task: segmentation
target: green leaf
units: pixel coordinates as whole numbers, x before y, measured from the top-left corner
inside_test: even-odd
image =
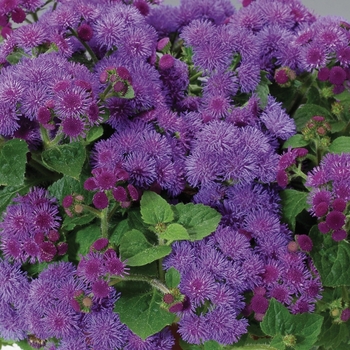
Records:
[[[19,342],[14,343],[17,345],[18,345],[19,348],[23,350],[33,350],[34,348],[30,346],[27,342],[28,341],[23,340]]]
[[[83,184],[79,181],[74,179],[69,176],[63,176],[63,177],[55,182],[50,186],[48,188],[50,194],[56,198],[61,202],[62,202],[63,198],[66,196],[73,194],[82,194],[85,199],[85,195],[88,192],[84,190]]]
[[[306,201],[308,195],[307,193],[291,189],[287,189],[280,192],[280,196],[282,201],[282,217],[283,221],[289,225],[290,229],[294,232],[296,223],[296,216],[309,206]]]
[[[317,269],[320,274],[323,286],[329,287],[346,286],[350,286],[350,244],[346,241],[337,242],[333,241],[330,235],[325,235],[321,234],[315,225],[310,231],[309,235],[314,243],[313,248],[310,254]]]
[[[165,275],[165,280],[167,287],[171,289],[173,288],[177,288],[180,282],[181,278],[179,271],[172,267],[169,269],[168,269]]]
[[[283,336],[281,334],[277,334],[272,340],[270,344],[271,344],[272,347],[277,349],[282,350],[286,348],[286,346],[283,340]]]
[[[190,237],[187,231],[184,226],[181,225],[176,223],[172,223],[166,228],[165,232],[160,234],[159,236],[163,239],[165,239],[170,243],[176,240],[190,240]]]
[[[174,210],[177,223],[185,227],[190,236],[191,241],[199,240],[207,236],[215,231],[221,219],[221,215],[214,209],[208,206],[201,204],[196,204],[190,203],[186,204],[180,203],[174,206]]]
[[[88,226],[76,231],[70,232],[67,237],[68,248],[68,252],[69,260],[75,262],[80,260],[79,255],[86,255],[90,251],[90,247],[97,239],[101,237],[100,228],[98,225],[90,225]]]
[[[285,334],[286,330],[289,326],[287,323],[291,315],[290,314],[287,308],[286,308],[280,303],[273,298],[270,301],[268,309],[260,325],[263,332],[268,335],[273,337],[279,334]]]
[[[331,133],[336,133],[340,132],[345,128],[347,124],[343,121],[329,121],[329,123],[331,127]]]
[[[302,134],[296,134],[288,139],[283,145],[283,148],[287,148],[289,147],[293,148],[304,147],[308,145],[309,143],[309,142],[305,140]]]
[[[149,248],[148,248],[141,252],[127,259],[127,265],[130,266],[142,266],[164,257],[170,254],[172,250],[170,246],[153,246]]]
[[[0,150],[0,185],[11,186],[21,186],[24,182],[24,178],[25,170],[27,159],[26,155],[28,151],[28,147],[26,142],[21,139],[16,138],[5,142],[1,145]]]
[[[86,142],[89,143],[90,143],[96,140],[102,136],[103,134],[103,127],[101,126],[95,126],[91,128],[90,129],[86,136]]]
[[[121,322],[126,324],[133,332],[143,339],[144,339],[162,330],[165,326],[173,324],[172,323],[177,316],[159,307],[162,301],[162,295],[159,291],[152,289],[146,292],[141,292],[136,294],[127,292],[123,293],[123,289],[121,289],[121,297],[116,304],[115,311],[119,314]]]
[[[21,57],[27,56],[24,51],[23,49],[17,49],[14,51],[6,57],[6,59],[11,65],[15,65],[23,58]]]
[[[211,341],[207,341],[203,344],[204,346],[204,350],[218,350],[222,349],[222,346],[218,343],[216,341],[210,340]]]
[[[143,221],[148,224],[152,225],[156,225],[160,223],[167,223],[173,221],[174,215],[170,204],[164,199],[160,196],[154,192],[150,191],[146,191],[142,196],[140,203],[141,205],[141,213]]]
[[[325,347],[327,349],[339,349],[341,343],[346,342],[349,338],[349,328],[346,323],[342,323],[338,324],[333,322],[332,318],[327,311],[324,316],[324,322],[323,322],[320,335],[316,345]]]
[[[339,154],[342,153],[349,153],[350,151],[350,137],[348,136],[342,136],[333,140],[330,146],[329,145],[329,150],[330,152]]]
[[[21,186],[7,186],[0,189],[0,212],[4,212],[5,211],[7,206],[11,204],[13,198],[18,194],[23,195],[27,193],[31,187],[35,185],[35,183],[29,182],[31,183],[26,183]]]
[[[89,223],[95,219],[95,216],[90,213],[85,213],[85,214],[78,216],[68,217],[70,216],[65,216],[65,217],[62,224],[62,229],[69,231],[73,230],[76,226],[81,226],[85,225]]]
[[[316,104],[316,105],[320,104],[321,100],[320,94],[318,88],[314,86],[311,86],[308,91],[307,96],[307,100],[308,104]]]
[[[109,239],[111,243],[117,245],[117,246],[120,245],[121,239],[124,235],[127,232],[131,230],[128,219],[124,219],[120,221],[114,229]]]
[[[120,248],[119,248],[121,256],[123,260],[128,259],[133,256],[138,254],[138,253],[142,252],[148,248],[152,247],[152,245],[148,242],[143,233],[135,229],[132,229],[124,234],[122,238],[120,240]]]
[[[315,343],[320,332],[323,320],[323,317],[317,314],[311,314],[307,313],[294,315],[290,314],[287,308],[273,298],[270,301],[268,309],[261,324],[261,328],[268,336],[277,337],[275,345],[272,340],[271,345],[277,347],[277,344],[281,344],[281,340],[283,340],[285,336],[295,336],[296,342],[294,349],[299,350],[310,350]]]
[[[350,102],[350,94],[349,90],[345,89],[342,93],[335,95],[334,96],[335,99],[341,102]]]
[[[268,100],[268,96],[270,91],[269,89],[269,85],[271,85],[271,84],[270,80],[266,77],[267,73],[265,72],[261,72],[261,78],[259,84],[256,89],[256,92],[259,98],[259,105],[261,109],[264,109],[266,107]]]
[[[119,96],[120,98],[129,99],[133,99],[135,97],[135,93],[133,87],[130,85],[128,85],[128,87],[127,91],[123,96]]]
[[[72,142],[74,143],[59,145],[54,147],[47,150],[42,153],[42,160],[47,168],[72,177],[78,179],[82,169],[86,157],[85,148],[80,142]]]
[[[184,341],[180,338],[179,342],[181,346],[181,349],[184,350],[203,350],[203,347],[198,345],[190,344]]]
[[[301,131],[305,126],[306,123],[314,116],[322,116],[326,118],[326,119],[330,119],[330,112],[325,108],[315,104],[304,104],[299,107],[294,115],[294,118],[297,129],[297,131]]]

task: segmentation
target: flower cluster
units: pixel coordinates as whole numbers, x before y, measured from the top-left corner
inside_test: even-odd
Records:
[[[182,0],[179,7],[160,5],[161,0],[76,0],[68,1],[0,0],[0,26],[3,39],[0,44],[0,160],[6,159],[2,145],[15,145],[17,137],[27,141],[26,160],[21,166],[24,180],[12,180],[0,180],[3,210],[0,225],[0,337],[9,340],[27,340],[32,347],[56,350],[170,350],[176,342],[170,327],[172,316],[183,342],[201,345],[208,340],[228,345],[238,342],[250,324],[263,322],[271,299],[275,299],[293,314],[313,312],[323,290],[320,274],[311,258],[314,241],[295,224],[287,219],[280,200],[294,184],[308,196],[309,211],[318,221],[318,230],[339,242],[348,238],[350,206],[350,153],[328,154],[337,131],[349,132],[350,26],[338,17],[316,17],[298,0],[244,0],[238,11],[229,0]],[[154,295],[152,309],[166,314],[145,337],[140,337],[122,312],[116,313],[131,280],[147,285]],[[212,233],[197,241],[196,214],[189,218],[176,207],[176,203],[184,203],[219,212],[221,220]],[[149,199],[141,200],[145,191],[157,192],[161,197],[154,211],[142,208]],[[340,322],[349,321],[349,302],[342,300]],[[166,279],[172,271],[179,279],[175,286]],[[169,238],[163,239],[156,233],[159,226]],[[143,294],[143,307],[149,299]],[[131,235],[136,241],[125,242]]]
[[[268,306],[268,300],[272,297],[287,306],[293,314],[313,311],[315,302],[321,298],[322,285],[318,274],[311,260],[305,252],[310,251],[310,242],[301,235],[297,238],[299,245],[292,244],[291,232],[280,222],[277,195],[275,190],[256,184],[245,184],[226,188],[212,187],[206,198],[212,200],[210,204],[218,208],[223,214],[222,223],[210,237],[198,243],[178,242],[173,245],[173,251],[164,261],[165,268],[175,267],[181,274],[180,290],[186,297],[181,308],[177,309],[181,318],[179,331],[183,338],[189,342],[198,344],[202,341],[215,340],[223,344],[229,344],[237,341],[246,330],[247,324],[245,319],[237,316],[241,314],[248,316],[253,312],[256,320],[262,320]],[[254,292],[249,302],[244,302],[246,292]],[[203,198],[203,193],[194,196],[197,201]]]
[[[91,246],[93,250],[105,250],[103,254],[95,252],[83,257],[77,269],[72,263],[64,262],[52,263],[33,280],[29,280],[20,268],[20,263],[12,264],[7,260],[0,260],[0,275],[2,281],[0,285],[0,301],[2,313],[0,319],[0,336],[7,340],[17,340],[28,339],[28,343],[35,348],[44,347],[51,350],[87,349],[133,349],[170,350],[174,342],[171,332],[167,328],[143,341],[123,324],[120,321],[118,314],[113,311],[115,303],[119,297],[114,288],[109,286],[102,278],[103,275],[113,276],[122,275],[125,271],[125,267],[112,250],[104,249],[108,243],[100,239]],[[55,342],[49,340],[55,338]]]
[[[310,206],[310,212],[318,218],[318,227],[321,233],[325,234],[330,233],[334,241],[341,241],[347,238],[349,227],[349,221],[347,217],[349,213],[350,192],[349,181],[349,176],[350,158],[349,154],[334,154],[328,153],[321,161],[320,165],[312,170],[308,175],[306,186],[312,188],[308,199]]]
[[[3,219],[0,225],[1,248],[5,257],[22,263],[28,261],[31,263],[40,262],[50,262],[57,256],[64,255],[67,251],[68,245],[64,242],[59,242],[60,238],[59,230],[61,218],[58,211],[58,206],[55,199],[50,196],[47,190],[40,188],[32,188],[30,192],[23,196],[19,195],[14,199],[15,203],[8,206],[6,210],[3,214]]]
[[[91,127],[100,122],[99,111],[97,104],[97,86],[92,74],[86,67],[69,62],[61,56],[54,53],[39,56],[35,59],[25,58],[19,64],[3,68],[1,72],[3,82],[0,89],[1,100],[0,105],[0,135],[20,137],[26,140],[30,145],[38,147],[42,141],[39,130],[39,125],[52,135],[58,138],[67,137],[72,141],[85,136],[85,132]]]

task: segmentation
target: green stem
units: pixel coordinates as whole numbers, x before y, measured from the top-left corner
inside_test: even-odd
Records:
[[[32,12],[31,15],[33,19],[34,22],[38,22],[39,19],[37,13],[36,12]]]
[[[108,238],[108,207],[104,209],[100,212],[101,226],[101,231],[102,237],[107,238]]]
[[[50,141],[48,145],[47,144],[47,148],[50,148],[58,145],[58,143],[62,140],[63,136],[63,133],[59,130],[56,135],[54,139]]]
[[[202,71],[201,71],[199,72],[198,72],[192,76],[190,78],[190,83],[192,83],[196,81],[197,79],[198,78],[202,76]]]
[[[133,281],[146,282],[164,294],[170,293],[170,290],[160,281],[159,280],[142,275],[127,275],[129,276],[120,277],[116,277],[112,278],[109,284],[111,286],[119,283],[120,282],[129,281]]]
[[[158,261],[158,269],[159,279],[164,282],[165,282],[165,271],[163,269],[163,258],[160,258]],[[159,245],[166,245],[165,240],[160,238],[159,239]]]
[[[108,214],[108,221],[110,221],[113,216],[115,212],[120,206],[119,202],[116,202]]]
[[[96,217],[100,219],[101,219],[101,211],[98,210],[90,206],[82,204],[83,209],[88,212],[92,214]]]
[[[301,164],[299,164],[297,168],[296,166],[294,169],[294,173],[298,176],[305,180],[305,181],[307,180],[307,176],[301,169]]]
[[[302,82],[302,84],[298,89],[295,97],[289,107],[286,109],[288,114],[292,117],[296,111],[302,103],[310,86],[311,86],[315,79],[313,74],[309,74],[306,80]]]
[[[104,91],[100,94],[99,99],[100,97],[101,102],[104,102],[106,99],[108,95],[108,94],[112,88],[112,86],[113,85],[109,84]]]
[[[70,32],[75,36],[84,47],[89,54],[92,60],[95,64],[98,62],[98,59],[95,54],[91,48],[85,41],[80,39],[77,33],[74,29],[70,28],[69,27]]]
[[[45,128],[41,125],[40,126],[40,130],[41,138],[43,142],[44,146],[44,149],[48,148],[49,144],[50,144],[50,140],[47,129]]]

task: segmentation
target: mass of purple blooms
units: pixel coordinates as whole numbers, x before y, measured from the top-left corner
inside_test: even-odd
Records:
[[[162,5],[156,0],[113,1],[91,0],[58,1],[48,5],[37,21],[31,21],[29,15],[44,7],[44,0],[0,0],[0,24],[3,40],[0,44],[0,134],[4,140],[22,138],[33,152],[49,144],[84,141],[92,127],[103,125],[106,134],[92,146],[90,156],[91,173],[84,183],[84,189],[92,193],[94,209],[103,210],[113,201],[126,209],[137,203],[145,189],[164,194],[175,203],[185,193],[193,193],[192,201],[210,206],[222,215],[218,229],[200,242],[179,241],[172,243],[172,251],[163,261],[164,270],[177,269],[181,277],[179,289],[185,300],[168,307],[178,318],[178,334],[189,344],[200,344],[211,339],[225,345],[236,343],[247,330],[249,319],[262,320],[272,297],[278,300],[293,314],[313,312],[323,289],[319,275],[308,253],[313,246],[309,236],[301,235],[294,240],[292,232],[282,221],[279,191],[287,187],[294,167],[308,152],[301,148],[281,152],[280,145],[296,133],[296,125],[280,102],[270,94],[264,99],[258,92],[264,78],[286,86],[298,75],[317,69],[318,78],[339,94],[350,85],[350,25],[335,17],[316,17],[298,0],[267,0],[243,1],[244,6],[237,10],[229,0],[182,0],[179,7]],[[18,194],[3,213],[0,224],[0,337],[6,340],[27,340],[34,347],[55,350],[121,349],[128,350],[170,350],[175,342],[174,336],[168,328],[143,340],[122,323],[114,307],[120,297],[117,287],[110,285],[111,276],[126,276],[130,269],[105,238],[95,241],[87,255],[81,257],[77,266],[61,259],[67,253],[68,245],[60,230],[64,213],[73,217],[77,197],[66,196],[61,206],[43,187],[33,187],[26,195]],[[317,218],[319,230],[339,242],[347,237],[345,211],[350,201],[350,154],[328,154],[308,175],[306,184],[311,190],[308,200],[310,213]],[[28,263],[49,263],[35,278],[30,278],[21,266]],[[21,54],[19,63],[11,65],[7,59]],[[175,54],[175,45],[183,44],[182,54]],[[326,68],[331,59],[335,62],[333,69]],[[77,57],[83,57],[85,64],[80,63]]]

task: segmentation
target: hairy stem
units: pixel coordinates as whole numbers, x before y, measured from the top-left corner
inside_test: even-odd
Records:
[[[74,29],[70,28],[69,27],[70,32],[75,36],[84,47],[89,54],[91,58],[95,65],[98,61],[98,59],[95,54],[91,48],[85,41],[80,39],[77,33]]]
[[[129,281],[133,281],[146,282],[156,289],[163,293],[164,294],[170,293],[170,290],[160,281],[156,279],[148,277],[149,276],[140,275],[134,274],[136,275],[130,275],[122,277],[116,277],[112,278],[109,284],[110,285],[114,285],[119,283],[120,282]]]

